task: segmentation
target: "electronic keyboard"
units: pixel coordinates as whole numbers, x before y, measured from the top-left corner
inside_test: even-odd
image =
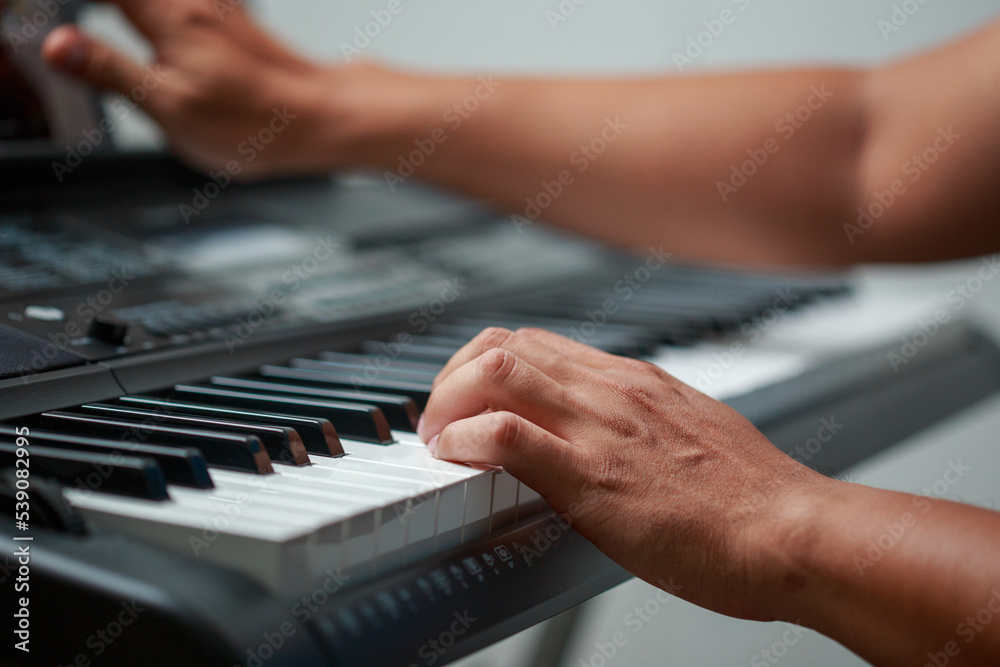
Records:
[[[210,210],[195,226],[179,226],[170,208],[26,210],[0,218],[0,483],[10,516],[3,521],[5,598],[11,618],[27,609],[21,635],[3,646],[3,662],[12,664],[429,665],[448,663],[594,596],[629,576],[552,512],[537,493],[502,470],[480,470],[433,459],[414,432],[435,375],[451,355],[486,326],[543,327],[613,353],[648,360],[749,416],[781,449],[831,475],[999,389],[1000,351],[958,316],[932,326],[937,301],[890,274],[759,273],[682,265],[661,247],[626,254],[541,228],[517,228],[504,216],[413,190],[411,209],[395,204],[373,222],[370,186],[341,185],[322,211],[365,210],[354,224],[301,214],[293,223],[263,206]],[[834,439],[814,437],[825,422],[843,428]],[[27,490],[28,510],[14,503]]]

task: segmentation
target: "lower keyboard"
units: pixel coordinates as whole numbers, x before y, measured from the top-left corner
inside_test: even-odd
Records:
[[[177,666],[206,665],[372,667],[418,664],[445,664],[539,622],[625,580],[629,575],[550,513],[537,516],[366,583],[343,571],[330,569],[313,579],[311,587],[293,596],[280,596],[235,571],[168,552],[99,528],[84,536],[45,531],[31,545],[31,627],[60,630],[45,632],[45,643],[31,642],[31,654],[20,653],[7,641],[0,650],[0,662],[6,665],[59,665],[96,664]],[[0,534],[5,544],[13,544],[6,524]],[[14,596],[5,596],[4,605],[13,605]]]

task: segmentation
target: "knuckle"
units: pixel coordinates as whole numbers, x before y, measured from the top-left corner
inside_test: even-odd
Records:
[[[629,486],[629,468],[627,458],[621,449],[609,448],[591,454],[587,463],[587,468],[591,471],[591,488],[597,493],[619,493],[625,491]]]
[[[644,407],[656,404],[655,392],[646,385],[629,380],[619,380],[615,379],[609,381],[610,388],[613,393],[625,399],[625,401],[631,405]]]
[[[521,428],[521,421],[515,414],[508,412],[498,412],[492,414],[490,418],[489,437],[492,443],[497,446],[503,448],[509,447],[518,442]]]
[[[522,327],[516,330],[516,334],[531,340],[538,340],[552,337],[556,335],[551,332],[539,327]]]
[[[477,360],[478,369],[485,379],[495,384],[504,384],[515,370],[517,359],[514,354],[506,350],[498,348],[493,348],[482,354]]]
[[[189,85],[176,88],[168,95],[163,98],[165,112],[171,116],[182,116],[197,112],[202,101],[202,97],[197,89]]]
[[[172,24],[186,28],[201,26],[216,25],[220,22],[219,14],[213,8],[210,2],[184,2],[182,3],[172,3]]]
[[[628,358],[622,359],[622,367],[628,374],[639,377],[659,379],[664,377],[666,373],[654,364],[646,361]]]
[[[494,348],[501,348],[514,334],[510,330],[500,327],[488,327],[477,335],[475,341],[477,348],[481,351],[485,351]]]

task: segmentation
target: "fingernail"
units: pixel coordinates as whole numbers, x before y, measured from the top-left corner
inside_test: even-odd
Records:
[[[424,439],[423,433],[424,417],[422,413],[418,419],[418,423],[416,428],[419,435],[423,441]]]
[[[71,41],[69,45],[64,52],[61,61],[63,67],[72,70],[77,70],[83,67],[88,54],[88,45],[83,37],[77,37]]]
[[[437,447],[439,435],[435,435],[427,444],[427,448],[432,455],[436,457],[437,455]]]

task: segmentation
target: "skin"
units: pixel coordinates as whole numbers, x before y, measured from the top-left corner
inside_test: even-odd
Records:
[[[161,82],[146,87],[141,105],[164,127],[178,156],[204,171],[223,169],[242,141],[267,126],[278,110],[294,119],[253,162],[240,164],[245,179],[364,166],[394,174],[418,141],[446,133],[415,176],[520,211],[566,169],[573,179],[544,211],[544,220],[625,247],[661,246],[690,258],[779,266],[946,259],[999,249],[1000,188],[1000,23],[922,57],[868,70],[798,70],[684,78],[500,80],[489,88],[472,78],[418,76],[368,64],[328,66],[301,59],[254,25],[239,7],[220,14],[209,0],[115,0],[153,45]],[[502,466],[538,492],[582,534],[639,577],[713,610],[742,618],[796,622],[817,629],[878,665],[1000,664],[1000,513],[827,479],[781,453],[743,417],[647,363],[615,357],[544,331],[489,329],[461,349],[440,374],[418,430],[437,457],[484,466]],[[74,76],[137,99],[148,71],[66,25],[51,33],[42,51],[50,64]],[[780,146],[746,183],[723,198],[718,183],[770,140]],[[905,190],[852,242],[847,228],[898,180]],[[618,119],[603,153],[578,163],[572,157]],[[906,170],[942,136],[953,137],[916,179]],[[464,118],[454,109],[478,89],[481,100]],[[787,120],[814,95],[808,122]],[[870,542],[892,543],[873,557]]]

